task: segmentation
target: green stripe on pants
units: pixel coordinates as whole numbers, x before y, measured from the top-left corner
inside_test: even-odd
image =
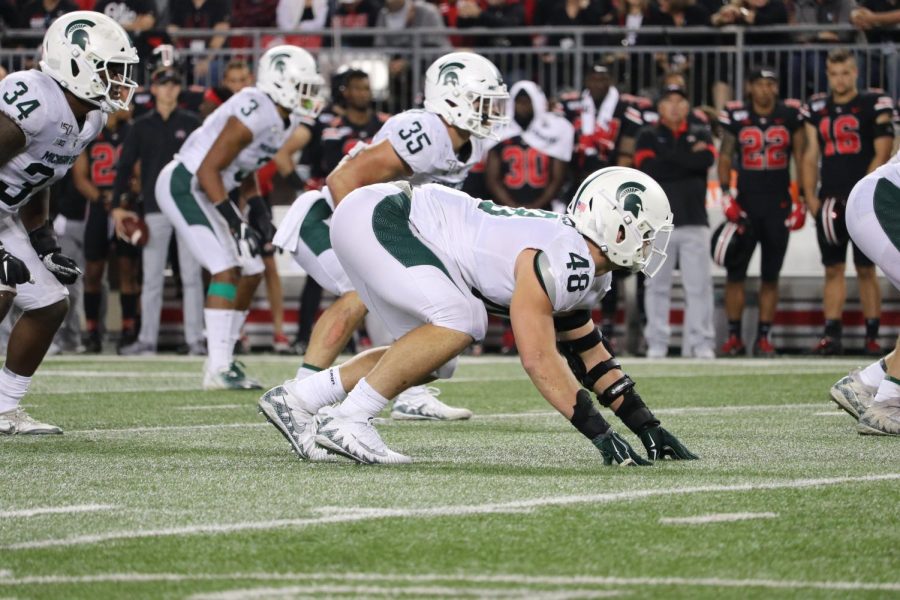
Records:
[[[191,181],[193,176],[180,162],[173,171],[170,183],[170,192],[176,206],[189,225],[198,225],[207,227],[214,231],[210,222],[200,206],[198,201],[194,196],[191,189]]]
[[[386,251],[399,261],[402,265],[408,268],[414,266],[430,265],[439,269],[452,280],[447,269],[436,255],[417,238],[413,234],[410,228],[409,221],[411,209],[411,199],[406,195],[401,193],[385,197],[377,204],[373,212],[372,221],[372,227],[376,238]]]

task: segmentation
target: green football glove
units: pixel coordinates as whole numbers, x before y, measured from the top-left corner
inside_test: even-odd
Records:
[[[648,455],[648,458],[652,461],[668,459],[675,460],[694,460],[699,458],[685,447],[677,438],[665,429],[659,426],[655,426],[639,434],[640,439],[644,445]]]
[[[614,462],[619,466],[647,466],[653,464],[643,459],[637,452],[636,453],[626,441],[613,430],[609,429],[606,433],[596,437],[591,441],[599,449],[605,465],[610,465]]]

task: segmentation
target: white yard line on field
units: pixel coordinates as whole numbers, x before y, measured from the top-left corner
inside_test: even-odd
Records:
[[[848,413],[842,410],[835,410],[831,411],[824,411],[812,413],[816,416],[850,416]]]
[[[356,597],[384,596],[395,597],[405,596],[426,597],[498,598],[507,599],[525,598],[539,600],[564,600],[588,598],[606,598],[622,595],[622,592],[613,590],[605,591],[578,589],[559,592],[539,592],[532,588],[485,588],[434,586],[414,586],[390,587],[332,585],[305,585],[299,586],[248,588],[218,592],[195,594],[189,597],[192,600],[244,600],[249,599],[294,597],[305,598],[315,594],[331,594],[352,595]]]
[[[767,411],[772,411],[806,409],[823,406],[824,403],[800,403],[776,405],[743,405],[696,407],[677,407],[654,409],[654,413],[662,415],[701,414],[714,414],[738,412]],[[556,411],[532,411],[519,413],[502,413],[475,415],[472,419],[479,420],[497,420],[523,418],[548,417],[558,415]]]
[[[43,507],[27,509],[0,511],[0,518],[32,517],[42,515],[79,513],[103,511],[114,510],[120,507],[115,505],[93,504],[87,504],[85,505],[76,505],[53,507]]]
[[[858,581],[806,581],[800,580],[667,577],[556,576],[525,575],[519,574],[471,575],[419,574],[343,573],[234,573],[212,574],[138,573],[115,573],[71,576],[63,575],[25,576],[17,578],[0,578],[0,586],[47,585],[66,585],[100,583],[175,583],[197,581],[275,581],[290,582],[323,581],[382,583],[405,583],[448,582],[460,584],[508,584],[520,586],[557,586],[564,589],[571,586],[668,586],[744,588],[845,590],[852,591],[900,591],[900,582],[881,583]]]
[[[659,524],[680,524],[695,525],[712,523],[731,522],[757,519],[776,518],[779,514],[770,512],[764,512],[762,513],[723,513],[702,515],[686,517],[664,517],[659,519]]]
[[[76,546],[121,540],[176,536],[211,535],[335,524],[392,518],[436,518],[517,512],[525,510],[581,504],[603,504],[657,497],[694,494],[753,492],[763,490],[807,488],[836,485],[900,480],[900,473],[874,475],[794,480],[736,484],[636,490],[588,495],[552,496],[507,502],[470,505],[453,505],[424,508],[379,508],[325,507],[325,514],[315,517],[229,523],[215,523],[144,530],[124,530],[54,539],[27,541],[0,546],[0,550],[18,550]]]
[[[257,407],[252,403],[242,404],[198,405],[194,405],[179,407],[175,407],[174,410],[191,411],[217,410],[234,409],[254,409]]]
[[[238,423],[216,424],[187,425],[181,426],[158,426],[112,429],[73,430],[64,432],[67,436],[74,435],[98,435],[128,433],[150,433],[203,430],[218,429],[233,429],[263,427],[269,426],[263,422],[258,423]]]
[[[138,378],[143,379],[159,379],[186,378],[199,379],[199,375],[194,372],[176,372],[168,371],[164,372],[104,370],[60,370],[46,369],[38,372],[36,377],[40,378],[47,377],[69,377],[92,378],[121,379],[120,378],[134,379]]]

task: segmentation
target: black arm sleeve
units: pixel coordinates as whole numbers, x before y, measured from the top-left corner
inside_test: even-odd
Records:
[[[116,175],[113,186],[113,192],[111,204],[113,208],[120,207],[120,197],[129,191],[129,184],[135,165],[139,158],[140,140],[140,125],[136,125],[131,127],[122,145],[120,156],[116,169]]]

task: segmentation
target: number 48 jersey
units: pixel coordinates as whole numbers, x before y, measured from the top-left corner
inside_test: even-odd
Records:
[[[740,196],[767,196],[776,201],[782,201],[788,193],[790,182],[789,166],[792,153],[792,135],[803,126],[800,101],[787,99],[777,102],[771,114],[763,116],[755,113],[750,105],[740,101],[729,102],[719,116],[721,125],[737,139],[737,152],[738,190]]]
[[[22,130],[26,141],[22,151],[0,167],[0,213],[15,213],[35,193],[45,188],[63,177],[89,142],[95,138],[104,126],[106,118],[100,110],[90,111],[80,129],[61,87],[50,77],[36,69],[12,74],[0,81],[0,110]]]
[[[414,109],[403,112],[388,119],[372,140],[373,145],[387,139],[397,154],[412,169],[413,175],[408,179],[411,185],[418,185],[435,182],[451,187],[457,188],[461,187],[470,169],[482,159],[485,152],[485,143],[483,139],[471,136],[469,145],[463,146],[464,154],[458,155],[454,152],[447,127],[438,115],[422,110]]]

